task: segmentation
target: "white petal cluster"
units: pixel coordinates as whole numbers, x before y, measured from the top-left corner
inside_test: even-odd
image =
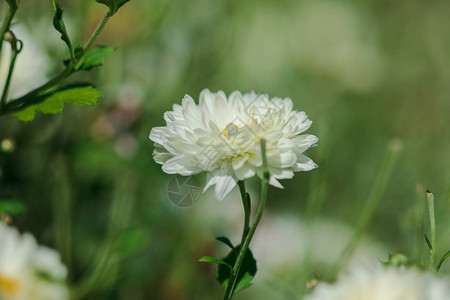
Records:
[[[319,283],[314,290],[305,300],[405,300],[450,300],[450,285],[449,281],[438,278],[432,274],[424,273],[412,268],[395,268],[378,265],[376,266],[359,266],[351,268],[349,272],[339,277],[335,284]]]
[[[66,267],[62,264],[58,253],[46,247],[39,246],[31,235],[27,234],[20,235],[17,230],[6,225],[0,222],[0,300],[63,300],[68,299],[68,290],[64,284],[67,274]]]
[[[234,188],[237,182],[254,176],[263,176],[260,140],[266,139],[268,165],[271,176],[270,185],[283,188],[277,179],[293,178],[293,171],[308,171],[318,166],[303,153],[319,140],[313,135],[302,134],[312,123],[304,112],[294,111],[291,99],[269,98],[268,95],[251,93],[245,94],[235,91],[228,97],[221,91],[213,93],[206,89],[201,92],[198,105],[188,94],[183,98],[182,105],[175,104],[172,111],[166,112],[164,116],[167,125],[163,127],[156,127],[151,130],[150,139],[155,142],[154,160],[162,165],[163,171],[170,174],[179,174],[185,176],[206,172],[208,176],[204,191],[214,184],[216,197],[221,200]]]

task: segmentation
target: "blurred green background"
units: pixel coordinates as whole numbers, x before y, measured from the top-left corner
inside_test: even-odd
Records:
[[[426,247],[421,234],[426,188],[436,196],[437,240],[437,258],[450,249],[450,1],[349,1],[282,1],[131,0],[110,20],[96,43],[118,48],[105,62],[105,66],[75,76],[67,82],[90,81],[105,94],[95,107],[66,107],[60,115],[40,115],[31,123],[22,123],[10,117],[0,118],[0,198],[18,200],[27,206],[26,212],[14,217],[13,223],[21,230],[32,232],[40,242],[58,249],[70,270],[70,281],[77,295],[86,299],[220,299],[222,288],[214,279],[214,266],[196,262],[203,255],[222,256],[227,248],[213,239],[224,234],[238,244],[243,220],[241,201],[237,190],[220,203],[208,192],[193,207],[181,209],[171,204],[167,196],[168,175],[152,159],[153,144],[148,138],[151,127],[164,125],[163,114],[187,94],[197,99],[201,89],[267,93],[271,96],[292,98],[295,109],[305,111],[314,124],[308,132],[319,136],[319,145],[307,153],[320,167],[312,171],[297,173],[293,179],[282,182],[286,189],[270,188],[266,210],[252,246],[259,267],[254,286],[238,294],[235,299],[301,299],[313,271],[318,270],[325,279],[335,276],[327,272],[347,242],[360,215],[392,139],[397,138],[403,142],[403,148],[373,220],[355,256],[384,260],[388,253],[400,252],[426,263]],[[21,1],[13,29],[25,44],[13,78],[12,95],[18,95],[43,83],[45,79],[61,70],[67,52],[52,24],[52,1]],[[92,0],[61,1],[66,24],[73,41],[85,41],[104,14],[105,7]],[[249,188],[255,202],[258,194],[258,181],[250,181]],[[450,273],[450,263],[445,263],[441,270],[444,275]]]

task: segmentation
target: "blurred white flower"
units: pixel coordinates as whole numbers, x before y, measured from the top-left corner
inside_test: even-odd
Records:
[[[305,113],[294,111],[291,99],[273,98],[269,99],[268,95],[251,93],[243,95],[236,90],[228,98],[223,92],[213,93],[206,89],[201,92],[198,105],[188,94],[183,98],[182,105],[175,104],[172,111],[166,112],[164,116],[167,125],[163,127],[156,127],[151,130],[150,139],[155,142],[154,160],[162,165],[163,172],[187,176],[207,171],[207,182],[204,190],[215,184],[215,196],[221,200],[234,188],[237,182],[254,176],[263,177],[260,139],[266,139],[267,156],[269,169],[271,175],[270,184],[277,187],[283,188],[277,179],[292,178],[295,171],[308,171],[318,166],[303,153],[318,141],[315,135],[299,135],[309,128],[312,122],[308,119]]]
[[[422,273],[415,269],[411,268],[401,268],[385,267],[381,265],[371,266],[358,265],[350,268],[348,272],[339,277],[335,284],[319,283],[310,295],[306,297],[306,300],[389,300],[448,300],[450,296],[450,286],[449,282],[434,276],[434,274]]]
[[[0,299],[5,300],[61,300],[68,299],[68,291],[64,283],[67,275],[66,267],[62,263],[58,253],[46,247],[39,246],[31,235],[27,234],[20,235],[18,231],[0,222]]]

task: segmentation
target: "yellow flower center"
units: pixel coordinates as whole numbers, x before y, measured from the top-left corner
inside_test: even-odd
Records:
[[[7,277],[0,274],[0,296],[4,296],[8,297],[13,296],[19,291],[19,284],[18,280]]]

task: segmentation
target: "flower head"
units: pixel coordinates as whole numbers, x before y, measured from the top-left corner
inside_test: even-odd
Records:
[[[261,179],[263,175],[260,139],[266,139],[266,149],[271,185],[282,188],[277,179],[292,178],[295,171],[308,171],[318,166],[312,160],[303,154],[307,149],[316,144],[317,136],[301,134],[310,127],[311,123],[304,112],[293,111],[293,102],[288,98],[270,98],[264,94],[234,92],[228,97],[221,91],[213,93],[206,89],[201,92],[198,105],[188,94],[183,98],[182,105],[175,104],[172,111],[166,112],[164,116],[167,125],[163,127],[156,127],[151,130],[150,139],[155,142],[154,160],[161,164],[164,172],[186,176],[207,172],[207,181],[204,191],[214,184],[216,197],[221,200],[234,188],[237,182],[258,175]]]
[[[431,274],[422,273],[415,269],[411,268],[395,268],[378,265],[369,267],[365,266],[357,266],[350,269],[349,272],[340,276],[335,284],[331,284],[319,283],[315,289],[305,300],[358,300],[362,299],[369,300],[447,300],[450,294],[450,285],[447,281],[438,278]]]
[[[0,299],[5,300],[61,300],[68,299],[68,292],[64,284],[67,273],[65,266],[61,262],[58,253],[46,247],[38,246],[35,240],[31,235],[27,234],[20,235],[17,230],[6,225],[0,221]]]

